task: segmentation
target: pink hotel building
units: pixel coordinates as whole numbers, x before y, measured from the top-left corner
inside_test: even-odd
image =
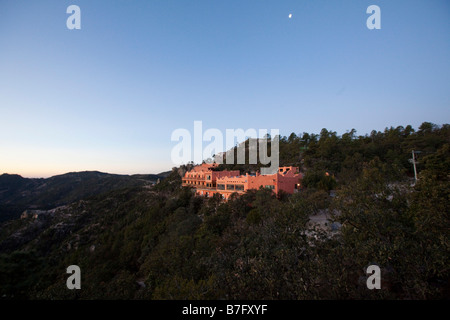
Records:
[[[262,187],[270,189],[277,193],[282,190],[287,193],[291,194],[299,190],[302,176],[299,172],[298,167],[280,167],[277,173],[270,175],[260,175],[257,171],[256,175],[240,175],[239,170],[231,171],[214,171],[213,169],[217,167],[217,163],[209,164],[204,164],[196,166],[182,177],[182,186],[190,186],[196,189],[196,195],[202,195],[206,197],[210,197],[217,193],[221,194],[222,198],[228,199],[232,193],[244,193],[250,189],[258,189]]]

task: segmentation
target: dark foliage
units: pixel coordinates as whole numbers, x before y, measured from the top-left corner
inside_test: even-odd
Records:
[[[280,140],[282,165],[300,165],[305,173],[304,189],[294,195],[274,194],[267,189],[253,190],[223,203],[219,197],[205,198],[195,196],[190,188],[181,188],[180,174],[187,168],[174,169],[163,181],[151,188],[139,186],[113,191],[71,204],[43,217],[12,220],[2,224],[0,230],[0,295],[4,298],[35,299],[422,299],[449,298],[449,180],[450,168],[449,125],[440,126],[424,123],[416,133],[410,126],[387,129],[364,137],[356,137],[354,130],[340,137],[324,129],[319,135],[303,134],[300,138],[294,134]],[[382,271],[382,290],[368,290],[366,286],[366,267],[372,264],[378,264]],[[66,267],[74,264],[80,266],[82,273],[82,290],[66,289]],[[419,157],[419,181],[413,185],[412,166],[408,161],[413,149],[422,151]],[[331,217],[327,225],[316,225],[313,220],[324,213]],[[14,179],[20,188],[20,179]]]

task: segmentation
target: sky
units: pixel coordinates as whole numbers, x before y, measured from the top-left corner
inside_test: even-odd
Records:
[[[195,121],[202,121],[203,129],[279,129],[281,136],[302,132],[319,133],[323,127],[341,134],[354,129],[361,135],[391,127],[411,125],[417,129],[425,120],[440,125],[450,122],[450,1],[400,0],[395,1],[311,0],[148,0],[144,1],[108,0],[51,0],[46,1],[0,0],[0,173],[13,173],[28,177],[47,177],[68,172],[91,170],[120,174],[157,173],[172,169],[171,151],[177,143],[170,140],[175,129],[184,128],[193,133]],[[66,22],[70,15],[66,11],[71,4],[81,8],[81,29],[68,30]],[[366,23],[371,14],[365,12],[371,4],[381,8],[381,29],[368,30]]]

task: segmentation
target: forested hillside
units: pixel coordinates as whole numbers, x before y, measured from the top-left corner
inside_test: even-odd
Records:
[[[181,174],[186,168],[175,168],[169,176],[152,188],[137,186],[114,191],[75,202],[42,215],[4,222],[0,228],[0,297],[22,299],[420,299],[449,298],[449,268],[450,126],[424,123],[415,131],[411,126],[392,128],[358,137],[353,130],[341,136],[324,129],[318,134],[294,134],[280,139],[280,165],[298,165],[304,174],[303,189],[294,195],[279,194],[263,189],[252,191],[226,202],[216,198],[195,197],[189,188],[181,188]],[[66,286],[66,267],[77,264],[82,271],[81,290],[68,290]],[[368,290],[366,268],[373,263],[381,267],[382,290]],[[415,184],[413,166],[409,161],[412,150],[421,151],[417,156],[418,180]],[[221,166],[245,170],[256,170],[258,166],[228,164]],[[325,214],[330,218],[326,225],[314,224],[314,217]]]
[[[16,174],[4,174],[0,175],[0,222],[19,217],[22,212],[27,209],[46,210],[67,204],[96,195],[115,190],[132,187],[149,185],[164,177],[164,173],[159,175],[119,175],[90,171],[83,172],[75,172],[54,176],[46,179],[24,178]]]

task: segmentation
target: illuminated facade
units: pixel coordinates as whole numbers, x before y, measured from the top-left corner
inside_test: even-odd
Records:
[[[291,194],[299,190],[302,176],[299,172],[298,167],[280,167],[277,173],[270,175],[261,175],[257,173],[254,175],[247,174],[242,176],[238,170],[232,171],[214,171],[218,164],[203,164],[193,168],[192,170],[186,173],[182,180],[182,185],[194,187],[197,195],[202,195],[206,197],[210,197],[217,193],[221,194],[222,198],[227,199],[234,193],[242,194],[251,189],[258,189],[261,187],[270,189],[277,193],[281,191]]]

